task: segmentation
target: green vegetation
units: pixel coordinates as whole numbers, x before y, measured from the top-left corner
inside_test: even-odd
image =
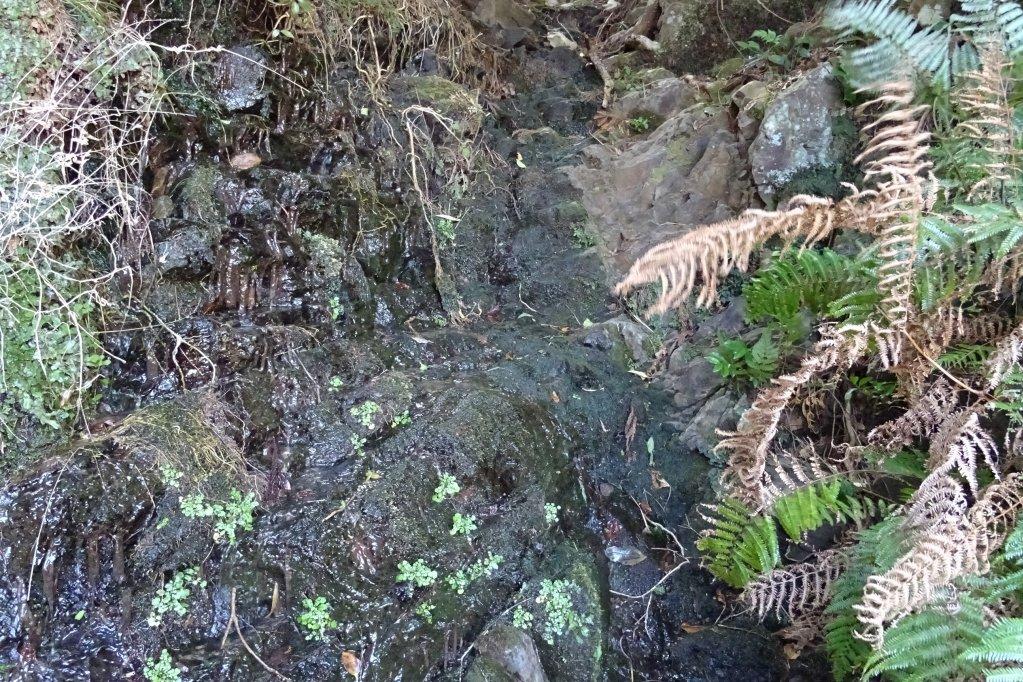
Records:
[[[143,675],[147,682],[182,682],[182,669],[174,665],[169,652],[164,648],[157,659],[147,658],[143,671]]]
[[[363,427],[370,430],[375,428],[375,417],[381,412],[381,408],[379,404],[371,400],[368,400],[350,409],[351,415],[356,418]]]
[[[582,615],[575,609],[572,599],[572,594],[580,590],[579,586],[573,582],[564,580],[550,580],[546,579],[541,582],[536,602],[543,609],[543,618],[541,636],[547,644],[553,646],[557,639],[568,634],[573,634],[577,637],[585,636],[593,624],[591,617]]]
[[[743,54],[756,61],[763,61],[770,66],[788,70],[797,62],[810,56],[812,48],[816,46],[817,42],[813,36],[804,34],[800,35],[779,34],[773,30],[758,29],[752,33],[749,40],[739,41],[735,43]]]
[[[458,594],[463,594],[473,582],[485,577],[490,577],[500,566],[504,559],[502,555],[496,555],[489,551],[487,556],[475,562],[465,569],[460,569],[444,579],[448,587]]]
[[[396,429],[409,426],[412,424],[412,419],[409,410],[407,409],[395,416],[392,420],[390,425],[392,429]]]
[[[439,477],[439,481],[434,491],[432,498],[433,503],[440,503],[459,492],[460,488],[454,476],[443,472]]]
[[[544,508],[544,518],[547,525],[552,525],[557,523],[559,514],[561,509],[560,505],[557,505],[553,503],[545,503]]]
[[[412,563],[405,561],[401,561],[398,565],[399,572],[396,578],[396,583],[409,583],[417,587],[428,587],[436,582],[438,576],[438,572],[425,563],[424,559],[418,559]]]
[[[434,624],[434,617],[433,613],[436,607],[434,603],[429,601],[425,601],[420,603],[415,610],[415,614],[429,624]]]
[[[453,537],[460,534],[465,535],[469,535],[477,529],[476,521],[476,517],[472,515],[464,515],[456,512],[452,518],[452,526],[449,532]]]
[[[205,589],[206,581],[200,577],[198,567],[190,567],[175,574],[171,580],[162,586],[152,600],[150,613],[146,622],[153,627],[157,627],[161,625],[169,613],[179,617],[184,617],[188,611],[188,604],[193,588]]]
[[[639,115],[641,116],[636,116],[628,120],[629,128],[635,133],[639,133],[646,132],[651,126],[651,117]]]
[[[328,631],[335,629],[340,625],[331,615],[332,607],[328,600],[320,595],[313,599],[304,598],[302,604],[302,610],[297,617],[297,622],[305,632],[305,639],[324,642],[328,641]]]
[[[708,355],[708,360],[717,374],[723,378],[747,381],[755,385],[763,384],[775,375],[778,368],[779,350],[772,340],[769,332],[765,331],[751,347],[741,339],[722,339],[716,349]]]
[[[214,540],[218,542],[225,541],[229,544],[235,544],[239,530],[252,531],[255,511],[258,505],[255,495],[250,492],[243,495],[238,489],[232,489],[226,502],[209,502],[202,492],[195,492],[181,498],[180,507],[182,514],[187,518],[197,518],[212,519],[214,527]]]

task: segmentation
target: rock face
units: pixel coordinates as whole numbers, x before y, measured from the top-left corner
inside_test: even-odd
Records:
[[[217,65],[216,73],[219,87],[217,94],[218,99],[228,112],[246,110],[259,102],[266,96],[263,86],[266,69],[266,58],[262,51],[252,45],[241,45],[223,53]]]
[[[829,64],[823,64],[802,77],[778,96],[766,110],[759,132],[748,153],[754,180],[762,197],[767,201],[776,198],[780,190],[802,174],[815,171],[833,171],[842,165],[840,136],[836,131],[843,108],[841,90]]]
[[[731,217],[748,205],[751,189],[741,144],[731,127],[728,112],[700,101],[672,115],[647,138],[630,143],[621,151],[596,144],[585,151],[588,162],[586,166],[571,169],[568,176],[583,193],[581,201],[590,215],[590,228],[601,241],[617,271],[622,273],[646,250],[685,229]],[[676,92],[674,97],[686,101]]]
[[[486,40],[490,43],[506,49],[514,48],[532,35],[537,27],[536,21],[528,10],[513,0],[480,0],[474,7],[472,11],[473,18],[487,29],[485,36]]]
[[[468,682],[547,682],[548,678],[545,673],[533,640],[524,632],[517,628],[505,625],[498,625],[477,640],[476,645],[479,656],[474,662],[467,676]]]
[[[667,65],[679,72],[696,73],[705,72],[725,58],[737,54],[732,40],[746,39],[755,29],[771,29],[781,32],[790,24],[811,18],[822,2],[801,0],[732,0],[722,3],[718,0],[661,0],[662,11],[658,26],[658,40],[664,48]]]

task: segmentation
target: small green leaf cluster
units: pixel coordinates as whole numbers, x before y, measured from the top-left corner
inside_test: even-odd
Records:
[[[182,669],[174,664],[169,652],[164,648],[157,659],[147,658],[143,671],[143,675],[147,682],[181,682]]]
[[[327,632],[337,628],[339,624],[331,615],[332,606],[325,597],[318,596],[313,599],[304,598],[302,604],[302,610],[297,617],[298,623],[305,632],[305,639],[325,642],[328,638]]]
[[[749,40],[741,40],[736,43],[741,52],[757,60],[764,60],[771,65],[785,69],[789,69],[799,60],[809,57],[812,49],[816,44],[816,39],[810,35],[795,35],[781,34],[769,29],[758,29],[753,32]]]
[[[368,400],[350,409],[350,414],[357,419],[362,426],[367,429],[372,429],[375,427],[374,418],[381,412],[381,408],[379,404],[372,400]]]
[[[460,488],[455,477],[451,474],[443,473],[439,475],[439,481],[434,491],[432,498],[433,503],[440,503],[459,492]]]
[[[574,607],[571,593],[580,591],[579,585],[571,581],[546,579],[541,581],[536,603],[543,608],[544,614],[541,635],[546,643],[553,646],[558,638],[570,633],[580,637],[586,636],[593,624],[592,617],[581,615]]]
[[[717,348],[708,355],[708,360],[717,374],[723,378],[744,380],[756,385],[764,384],[777,373],[779,358],[779,349],[772,340],[769,332],[764,331],[756,342],[751,346],[741,339],[722,339]]]
[[[236,543],[238,530],[252,531],[254,519],[254,511],[259,505],[253,492],[243,495],[238,489],[232,489],[226,502],[209,502],[203,493],[198,491],[181,498],[180,507],[183,515],[188,518],[205,518],[212,519],[214,524],[214,540],[218,542],[225,541],[229,544]]]
[[[558,516],[561,509],[560,505],[549,502],[544,504],[544,518],[547,525],[554,525],[558,520]]]
[[[464,594],[469,585],[484,577],[490,577],[500,566],[504,559],[502,555],[489,552],[487,556],[475,562],[466,569],[460,569],[444,579],[449,587],[458,594]]]
[[[466,515],[456,512],[452,518],[452,526],[449,532],[450,535],[455,536],[460,534],[464,535],[468,535],[477,529],[476,518],[474,515]]]
[[[175,574],[173,578],[162,586],[152,600],[150,613],[147,619],[147,623],[154,628],[160,626],[167,615],[172,614],[178,617],[182,617],[188,613],[188,603],[193,587],[204,589],[207,582],[199,576],[198,567],[190,567]]]
[[[398,565],[399,572],[396,578],[396,582],[401,583],[409,583],[417,587],[427,587],[435,583],[438,577],[438,572],[430,567],[423,559],[417,559],[415,562],[401,561]]]
[[[406,427],[412,425],[412,419],[409,410],[407,409],[395,416],[392,420],[390,425],[393,430],[401,427]]]

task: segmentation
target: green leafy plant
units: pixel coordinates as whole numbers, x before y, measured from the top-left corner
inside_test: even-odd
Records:
[[[737,500],[726,498],[722,503],[711,509],[712,516],[708,517],[712,527],[696,543],[704,558],[711,573],[733,587],[742,587],[757,575],[773,568],[780,562],[780,552],[775,524],[772,518],[753,515],[748,507]]]
[[[460,488],[455,477],[451,474],[441,473],[439,477],[439,481],[434,491],[432,499],[433,503],[440,503],[459,492]]]
[[[628,124],[631,130],[635,133],[639,133],[646,132],[651,127],[651,119],[647,116],[640,115],[629,119]]]
[[[329,392],[333,393],[338,392],[342,389],[344,385],[344,380],[339,376],[335,375],[330,377],[328,384],[328,388]]]
[[[418,559],[410,564],[408,561],[401,561],[398,565],[399,572],[396,578],[396,582],[401,583],[409,583],[417,587],[427,587],[435,583],[438,577],[437,571],[433,569],[422,559]]]
[[[547,525],[554,525],[558,520],[558,516],[561,509],[560,505],[548,502],[544,506],[544,518]]]
[[[578,248],[583,249],[591,248],[597,244],[597,238],[589,231],[585,225],[580,224],[573,227],[572,234],[573,241]]]
[[[440,239],[445,242],[454,242],[456,238],[455,220],[447,216],[435,216],[434,221],[434,228],[435,232]]]
[[[476,521],[476,517],[472,515],[463,515],[460,513],[455,513],[452,518],[452,526],[449,532],[450,535],[455,536],[460,534],[464,535],[468,535],[477,529]]]
[[[768,332],[764,331],[756,342],[751,346],[741,339],[721,339],[717,348],[708,355],[708,360],[717,374],[723,378],[744,380],[756,385],[766,382],[778,371],[779,351]]]
[[[769,29],[758,29],[753,32],[749,40],[737,41],[737,45],[741,52],[756,60],[763,60],[774,66],[784,68],[790,68],[796,60],[809,57],[811,49],[815,46],[816,40],[811,35],[800,35],[792,36],[778,33]]]
[[[180,499],[180,510],[186,518],[203,518],[213,520],[214,540],[218,542],[225,541],[229,544],[235,544],[239,530],[251,531],[254,523],[254,513],[259,504],[254,493],[250,492],[243,495],[238,489],[231,489],[228,500],[223,502],[208,501],[202,492],[195,492]]]
[[[143,675],[147,682],[181,682],[182,678],[182,669],[177,666],[175,666],[169,652],[164,648],[157,659],[147,658],[143,671]]]
[[[572,594],[581,591],[576,583],[565,580],[552,580],[546,579],[541,581],[536,603],[542,607],[544,614],[541,635],[547,644],[553,646],[557,639],[568,634],[573,634],[580,638],[588,634],[589,627],[593,625],[591,616],[580,614],[574,607]]]
[[[520,605],[521,606],[516,606],[512,614],[512,623],[514,627],[527,631],[531,629],[535,619],[534,615],[532,612]]]
[[[484,577],[490,577],[499,567],[503,560],[503,556],[489,552],[487,556],[473,563],[467,568],[458,570],[454,573],[447,576],[445,580],[449,587],[458,594],[463,594],[472,583]]]
[[[188,611],[188,601],[194,588],[205,589],[206,581],[200,577],[198,567],[190,567],[175,574],[172,579],[161,587],[151,601],[151,609],[146,623],[155,628],[161,625],[169,613],[179,617],[184,617]]]
[[[374,418],[382,411],[380,405],[374,401],[367,400],[350,409],[350,414],[357,419],[362,426],[367,429],[371,429],[375,428]]]
[[[401,427],[406,427],[412,425],[412,420],[408,408],[400,414],[395,416],[392,420],[390,425],[393,430]]]
[[[326,642],[328,638],[328,631],[335,629],[340,625],[331,615],[332,607],[328,600],[320,595],[313,599],[304,598],[302,604],[302,610],[297,617],[297,622],[305,632],[305,639]]]

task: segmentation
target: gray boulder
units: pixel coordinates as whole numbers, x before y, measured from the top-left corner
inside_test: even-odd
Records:
[[[760,195],[769,202],[775,198],[779,191],[795,179],[801,173],[818,170],[831,170],[842,163],[836,143],[836,122],[843,110],[841,90],[829,64],[823,64],[800,78],[785,90],[768,106],[758,134],[749,151],[751,170]]]
[[[547,677],[539,657],[535,643],[530,636],[520,629],[505,624],[501,624],[488,631],[476,641],[475,648],[479,655],[473,663],[467,675],[467,682],[547,682]]]

